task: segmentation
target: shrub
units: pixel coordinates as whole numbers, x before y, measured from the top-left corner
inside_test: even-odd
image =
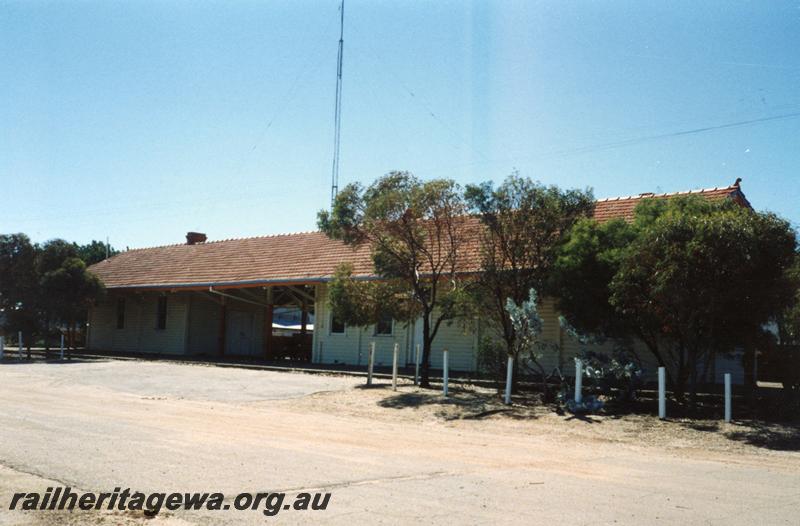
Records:
[[[497,388],[501,389],[505,382],[506,368],[508,354],[506,348],[501,341],[485,335],[479,342],[477,357],[477,364],[479,372],[486,375],[493,380]]]
[[[615,349],[611,355],[582,349],[579,359],[583,362],[585,384],[589,390],[593,390],[600,395],[612,398],[618,402],[629,402],[636,399],[637,390],[641,387],[643,370],[629,353],[622,349]]]

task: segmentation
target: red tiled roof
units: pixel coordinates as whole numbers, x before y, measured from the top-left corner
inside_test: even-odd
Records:
[[[719,187],[670,193],[656,194],[649,193],[632,196],[603,199],[596,201],[593,217],[601,222],[619,218],[629,221],[633,219],[636,206],[644,199],[651,198],[669,198],[678,196],[699,195],[713,201],[731,198],[745,206],[750,206],[737,184],[726,187]]]
[[[369,277],[374,275],[369,247],[364,245],[354,249],[339,241],[330,239],[321,232],[307,232],[199,243],[192,245],[182,244],[150,248],[128,250],[92,266],[90,270],[102,280],[107,288],[137,288],[141,289],[170,288],[206,288],[210,286],[254,286],[283,283],[309,283],[330,280],[340,263],[347,262],[353,264],[354,276]],[[635,206],[647,197],[666,198],[682,195],[697,194],[713,200],[732,198],[745,206],[750,206],[738,186],[654,195],[649,194],[600,200],[596,202],[594,217],[601,222],[615,218],[632,219]],[[464,271],[475,271],[479,269],[478,235],[473,235],[463,248]]]
[[[345,261],[353,263],[355,275],[369,275],[372,268],[369,247],[363,246],[356,249],[329,238],[321,232],[306,232],[201,243],[190,245],[184,244],[129,250],[94,265],[90,269],[110,288],[207,287],[213,285],[254,285],[279,282],[292,283],[319,281],[331,278],[338,264]]]

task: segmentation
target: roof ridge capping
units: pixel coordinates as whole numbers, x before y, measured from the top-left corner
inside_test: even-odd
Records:
[[[321,233],[319,230],[311,230],[305,231],[290,232],[252,236],[228,238],[220,239],[206,242],[201,244],[212,244],[231,241],[239,241],[256,239],[260,239],[301,235]]]
[[[596,203],[625,200],[631,200],[651,198],[655,198],[670,197],[682,195],[699,194],[725,190],[736,191],[740,191],[739,178],[737,182],[726,187],[703,188],[663,193],[658,194],[651,192],[644,192],[637,195],[610,197],[595,200]]]
[[[726,187],[717,187],[696,189],[657,194],[652,192],[645,192],[635,195],[608,197],[600,199],[596,199],[595,203],[617,202],[650,198],[662,198],[682,195],[699,194],[718,191],[730,190],[731,192],[740,191],[740,183],[742,179],[738,178],[733,184]],[[142,251],[178,247],[211,245],[225,242],[264,239],[302,235],[317,234],[322,232],[318,230],[302,231],[270,234],[255,236],[226,238],[201,242],[191,245],[184,243],[177,243],[145,247],[133,248],[120,252],[122,254],[137,251]]]
[[[270,234],[255,236],[236,237],[232,238],[226,238],[196,243],[191,245],[185,243],[176,243],[143,247],[130,248],[120,252],[120,254],[130,252],[177,247],[195,247],[214,244],[223,242],[236,241],[281,237],[320,233],[320,230],[310,230],[308,231],[303,231],[282,233]]]

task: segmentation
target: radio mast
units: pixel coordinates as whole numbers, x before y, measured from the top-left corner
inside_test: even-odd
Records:
[[[339,162],[341,120],[342,82],[343,46],[344,8],[344,0],[342,0],[340,6],[340,37],[338,45],[337,74],[335,102],[334,144],[334,148],[331,181],[331,209],[338,192]]]

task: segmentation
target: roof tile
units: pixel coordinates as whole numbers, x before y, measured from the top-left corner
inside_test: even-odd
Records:
[[[352,263],[355,277],[374,276],[369,246],[351,247],[340,241],[330,239],[322,232],[304,232],[207,242],[190,245],[184,244],[129,250],[89,267],[105,284],[107,288],[168,288],[222,286],[242,286],[286,282],[297,283],[330,280],[340,262]],[[699,194],[711,200],[734,198],[744,205],[749,206],[739,187],[735,186],[656,195],[648,194],[597,200],[593,216],[600,222],[618,218],[632,220],[636,206],[645,198],[668,198],[680,195]],[[480,256],[478,235],[469,236],[463,248],[463,271],[479,270]]]

